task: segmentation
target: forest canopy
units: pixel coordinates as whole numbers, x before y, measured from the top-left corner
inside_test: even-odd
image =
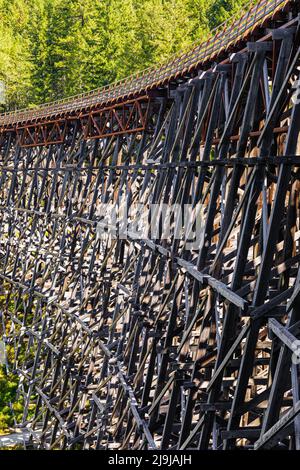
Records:
[[[90,90],[123,78],[136,71],[166,60],[170,55],[188,47],[194,42],[203,40],[215,26],[221,23],[240,8],[246,0],[42,0],[0,0],[0,93],[3,86],[5,99],[1,92],[0,109],[6,110],[30,106]]]

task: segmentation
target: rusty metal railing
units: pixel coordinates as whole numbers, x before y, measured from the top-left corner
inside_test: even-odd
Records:
[[[151,67],[141,72],[136,73],[122,80],[95,90],[45,104],[33,109],[18,110],[5,113],[0,115],[0,125],[11,125],[18,122],[23,122],[77,111],[81,109],[103,104],[127,97],[133,94],[156,87],[171,79],[188,71],[200,65],[227,48],[254,28],[287,4],[292,0],[260,0],[257,4],[249,8],[247,12],[243,14],[240,12],[226,21],[212,32],[208,40],[194,46],[188,51],[175,56],[165,63],[158,67]]]

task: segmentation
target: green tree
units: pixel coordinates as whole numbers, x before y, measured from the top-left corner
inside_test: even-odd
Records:
[[[233,15],[239,11],[240,11],[243,5],[249,5],[249,1],[245,0],[215,0],[212,4],[207,13],[208,15],[209,26],[211,30],[216,27],[225,21]],[[251,3],[256,3],[255,1]]]
[[[143,67],[143,53],[139,30],[140,26],[137,9],[133,0],[111,0],[108,5],[108,24],[107,58],[107,62],[106,66],[109,80],[111,81],[122,78]]]
[[[169,59],[171,55],[188,48],[195,40],[199,41],[205,38],[208,33],[208,25],[206,19],[206,10],[210,0],[205,3],[204,0],[148,0],[137,2],[137,9],[140,21],[140,29],[139,38],[142,44],[144,63],[147,65],[163,62]]]
[[[4,82],[6,89],[7,107],[11,108],[29,106],[90,90],[123,78],[138,70],[166,61],[174,54],[189,48],[194,41],[200,42],[207,37],[211,29],[237,11],[245,0],[68,0],[0,0],[0,81]]]
[[[30,88],[30,81],[32,65],[29,52],[30,48],[29,42],[26,36],[26,30],[29,19],[29,10],[28,6],[24,0],[0,0],[0,14],[1,18],[0,35],[0,80],[5,84],[7,105],[11,108],[25,106],[27,102],[28,89]]]

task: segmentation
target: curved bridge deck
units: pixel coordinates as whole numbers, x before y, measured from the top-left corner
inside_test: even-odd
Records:
[[[300,109],[299,93],[300,47],[299,2],[261,1],[239,24],[227,28],[226,45],[222,36],[211,41],[213,52],[192,52],[154,77],[133,80],[103,93],[104,98],[88,97],[31,111],[3,116],[0,146],[0,330],[6,346],[7,370],[19,376],[18,399],[24,410],[20,426],[30,433],[34,447],[44,449],[300,449],[299,339],[300,335],[300,159],[299,155]]]
[[[241,44],[257,33],[257,29],[263,29],[267,21],[271,20],[287,6],[295,2],[288,0],[261,0],[243,15],[238,14],[236,18],[231,18],[215,30],[205,42],[195,45],[195,47],[170,61],[158,68],[154,67],[126,78],[121,81],[98,90],[68,98],[44,105],[36,109],[30,110],[19,110],[0,115],[0,126],[7,126],[39,120],[47,120],[68,115],[72,118],[80,113],[121,102],[131,99],[146,93],[163,88],[196,75],[201,68],[207,69],[216,61],[220,61],[220,57],[227,55],[232,51],[241,49]]]

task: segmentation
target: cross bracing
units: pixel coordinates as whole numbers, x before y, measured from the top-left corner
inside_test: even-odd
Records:
[[[228,56],[227,60],[156,93],[115,106],[69,122],[66,130],[58,123],[52,132],[36,124],[38,135],[26,134],[23,140],[14,128],[2,132],[0,180],[0,237],[1,329],[9,358],[8,365],[19,377],[18,394],[24,405],[23,420],[18,424],[30,430],[33,445],[40,449],[223,449],[300,448],[299,347],[300,322],[299,311],[299,235],[299,147],[300,110],[298,77],[300,64],[298,4],[292,1],[262,26],[259,38],[253,36],[240,51]],[[148,208],[154,204],[156,221],[162,217],[163,206],[191,207],[187,230],[177,236],[181,215],[173,215],[166,237],[164,224],[156,224],[157,231],[139,236],[133,227],[141,218],[140,206]],[[114,236],[112,228],[121,231],[120,219],[113,228],[102,213],[103,206],[131,209],[126,236]],[[201,218],[202,236],[193,243],[189,241]]]

